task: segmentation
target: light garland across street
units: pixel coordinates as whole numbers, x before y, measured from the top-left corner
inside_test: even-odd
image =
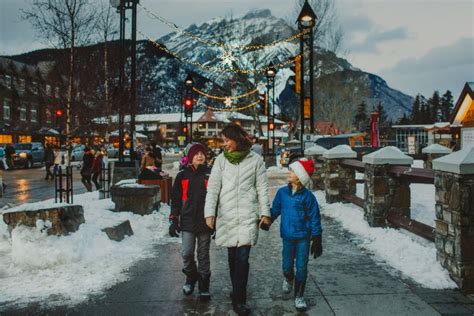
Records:
[[[140,31],[138,31],[140,34],[153,44],[156,48],[161,50],[173,56],[178,59],[190,64],[194,65],[206,70],[217,72],[228,72],[246,74],[256,73],[263,72],[267,72],[271,67],[267,66],[267,67],[258,68],[254,69],[244,69],[238,68],[232,69],[216,66],[209,66],[196,61],[194,61],[188,58],[179,56],[179,55],[171,51],[167,48],[161,45],[154,40],[144,34]],[[283,68],[290,64],[295,63],[293,58],[287,61],[274,65],[275,68]],[[299,55],[295,56],[298,57]]]
[[[216,107],[211,107],[213,106],[206,105],[207,108],[212,110],[224,112],[230,112],[241,111],[248,108],[258,105],[260,101],[259,100],[254,102],[253,102],[244,106],[239,107],[235,108],[228,109]]]
[[[221,100],[225,100],[228,98],[232,100],[235,100],[246,97],[255,93],[258,92],[258,89],[254,89],[245,93],[239,95],[233,96],[224,96],[226,97],[221,96],[211,95],[200,90],[194,87],[192,89],[199,94],[209,98]]]
[[[297,33],[290,36],[285,39],[276,40],[270,43],[266,44],[252,44],[244,45],[228,44],[221,42],[217,42],[205,39],[195,35],[187,31],[173,23],[169,21],[165,18],[158,15],[142,5],[143,4],[137,3],[148,15],[152,17],[178,32],[183,34],[195,40],[207,45],[220,47],[228,51],[237,50],[257,50],[278,45],[284,42],[291,42],[295,40],[309,32],[309,28]]]

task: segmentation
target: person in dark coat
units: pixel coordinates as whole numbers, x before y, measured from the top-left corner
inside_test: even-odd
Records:
[[[102,170],[103,160],[103,156],[101,151],[97,151],[93,160],[92,167],[92,181],[95,185],[97,190],[98,190],[102,189],[98,181],[99,178]]]
[[[7,162],[7,163],[9,166],[9,168],[13,168],[14,167],[13,156],[15,153],[16,152],[15,149],[12,144],[8,144],[5,149],[5,155]]]
[[[82,177],[81,180],[85,187],[86,187],[87,191],[91,192],[92,190],[91,175],[92,177],[92,167],[94,158],[94,154],[89,147],[84,148],[84,153],[82,167],[80,172]]]
[[[155,141],[151,141],[151,146],[153,150],[153,154],[155,158],[155,164],[159,171],[163,170],[162,169],[162,152],[160,147],[158,146],[157,145]]]
[[[49,142],[46,146],[45,152],[44,156],[46,173],[45,180],[48,180],[50,177],[52,181],[54,177],[52,172],[51,171],[51,167],[53,166],[55,158],[53,149],[51,144]]]
[[[206,164],[206,149],[204,145],[198,143],[192,145],[187,155],[190,164],[177,174],[171,193],[171,204],[170,225],[169,232],[171,237],[179,237],[178,233],[181,232],[182,242],[183,272],[186,276],[186,280],[182,290],[185,295],[190,295],[194,292],[195,283],[198,282],[199,296],[202,301],[206,301],[210,299],[209,287],[211,271],[210,270],[210,258],[209,253],[212,230],[206,224],[204,216],[204,209],[210,169]],[[197,240],[197,250],[198,266],[196,266],[195,257],[195,248]]]

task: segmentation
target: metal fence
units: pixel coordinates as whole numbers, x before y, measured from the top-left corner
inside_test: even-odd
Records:
[[[54,167],[55,196],[55,203],[61,203],[65,202],[69,204],[73,204],[73,176],[72,167],[68,166],[64,168],[60,166]]]

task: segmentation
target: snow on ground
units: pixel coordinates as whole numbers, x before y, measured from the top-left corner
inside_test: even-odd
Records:
[[[385,266],[387,265],[401,272],[403,276],[413,279],[424,287],[433,289],[456,288],[456,284],[451,280],[448,273],[436,260],[436,251],[434,243],[423,240],[420,238],[392,228],[371,228],[364,219],[362,209],[352,204],[345,204],[341,203],[327,204],[325,200],[325,195],[323,191],[316,191],[315,195],[319,203],[322,214],[332,218],[341,223],[342,227],[358,237],[358,246],[367,250],[372,253],[376,261]]]
[[[152,250],[154,245],[171,242],[180,242],[180,239],[168,237],[168,225],[169,207],[163,204],[158,212],[143,216],[125,212],[117,213],[110,211],[114,206],[110,199],[98,200],[98,191],[74,196],[75,203],[84,206],[85,223],[81,225],[78,231],[67,236],[48,236],[39,229],[19,226],[13,230],[10,238],[5,222],[0,220],[0,303],[11,302],[22,304],[38,301],[46,302],[50,305],[63,304],[75,305],[85,300],[92,294],[99,294],[115,284],[127,280],[127,269],[139,260],[153,255]],[[115,225],[129,219],[135,235],[125,238],[122,242],[111,241],[101,229]],[[53,204],[50,200],[33,204],[47,206]],[[31,209],[32,204],[25,204],[22,208]]]

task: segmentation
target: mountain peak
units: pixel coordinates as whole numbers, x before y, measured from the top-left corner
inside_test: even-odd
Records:
[[[246,20],[250,19],[259,18],[267,18],[272,16],[271,11],[268,9],[257,9],[249,12],[245,15],[244,15],[242,19]]]

